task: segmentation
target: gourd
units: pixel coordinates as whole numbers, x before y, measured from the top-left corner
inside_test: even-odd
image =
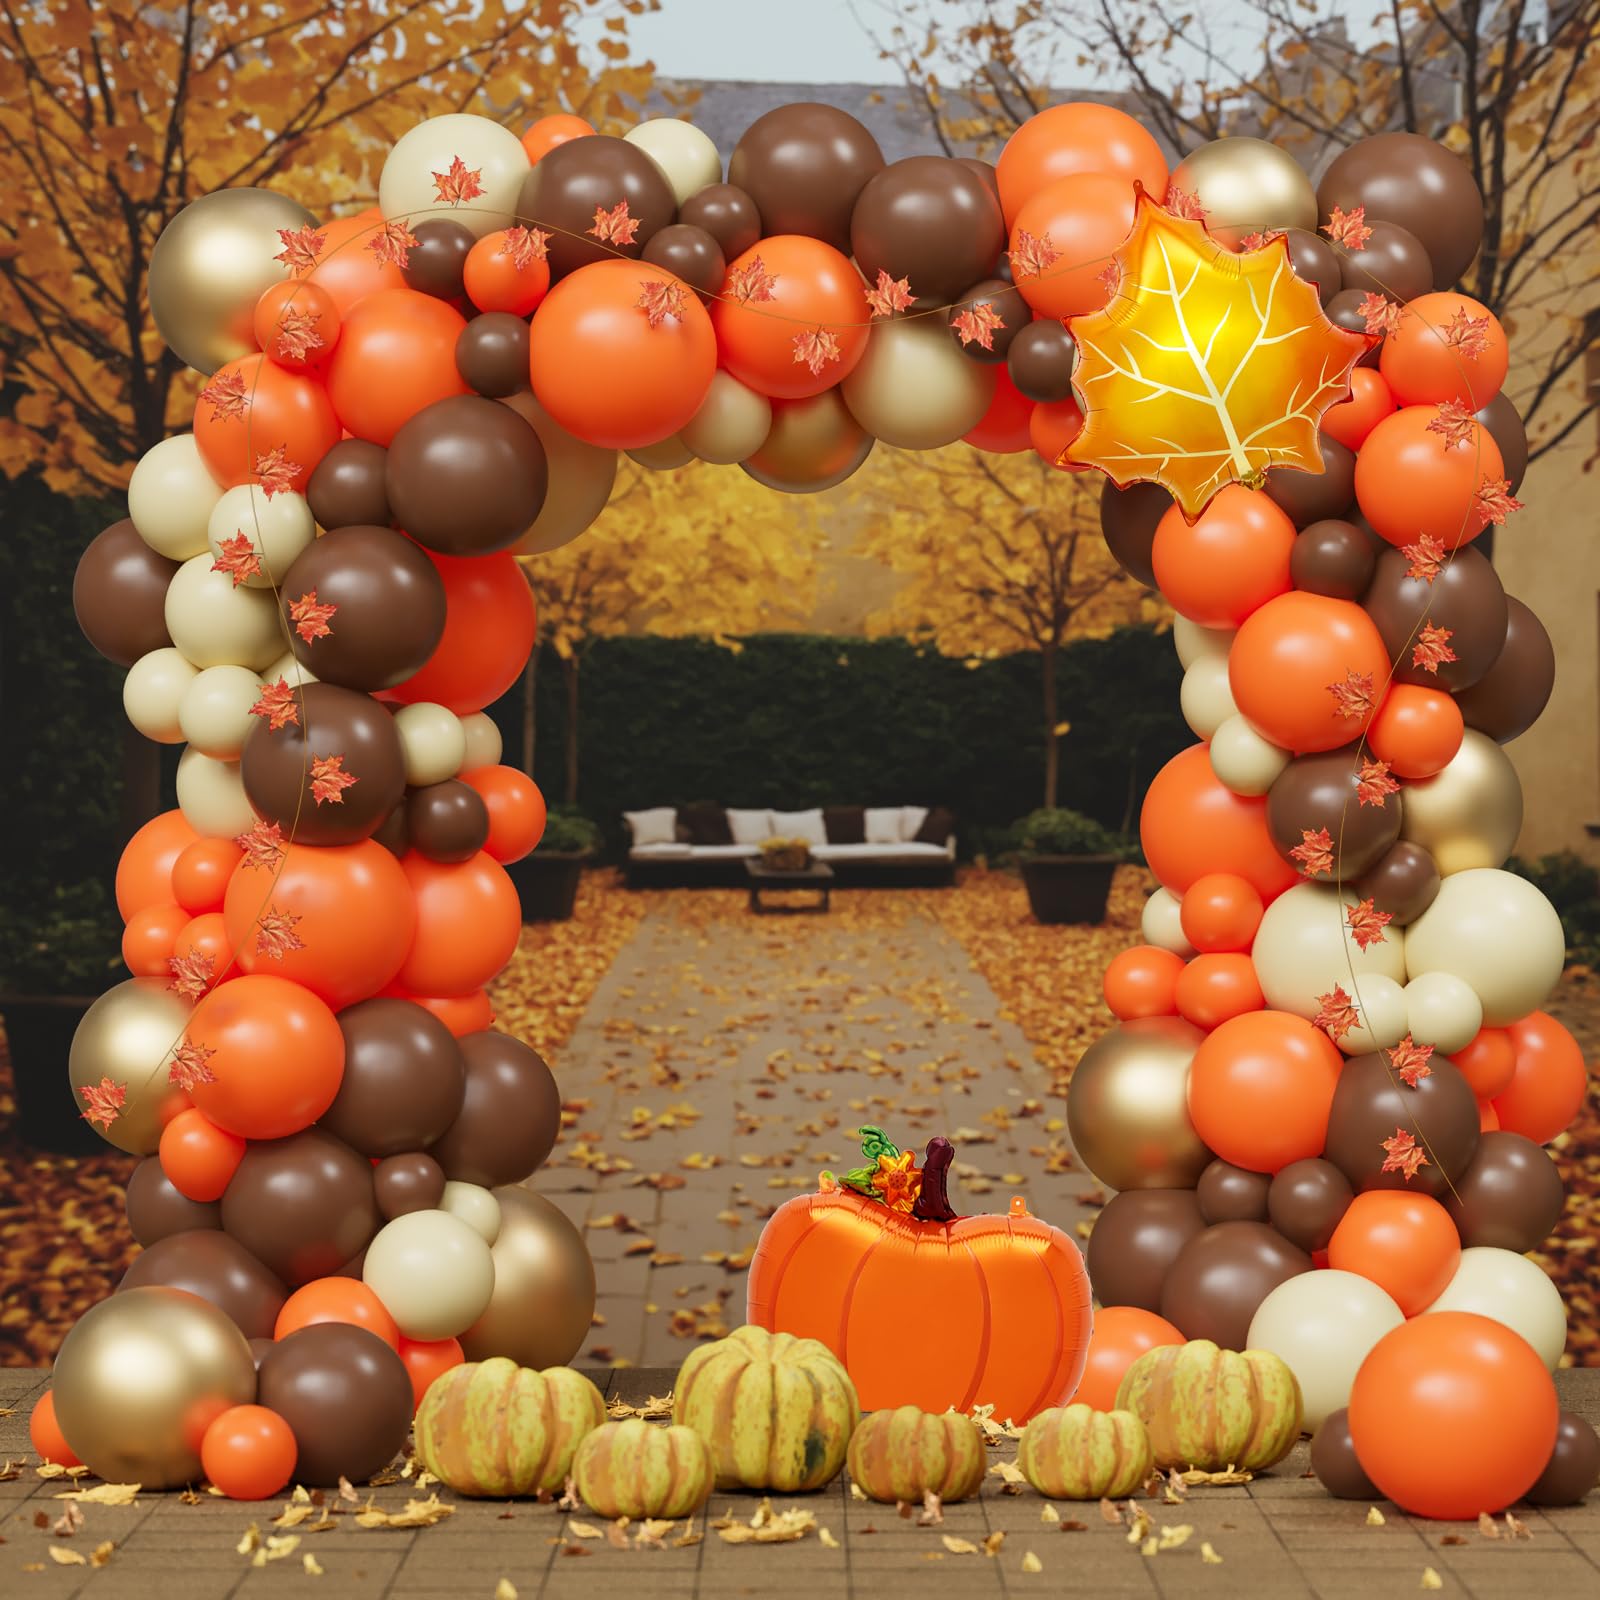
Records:
[[[947,1503],[967,1498],[980,1489],[986,1469],[984,1439],[972,1418],[954,1412],[928,1413],[910,1405],[874,1412],[864,1417],[850,1438],[848,1456],[851,1478],[872,1500],[919,1503],[931,1492]]]
[[[1138,1416],[1127,1410],[1098,1411],[1083,1403],[1039,1412],[1026,1426],[1019,1444],[1017,1463],[1032,1488],[1049,1497],[1079,1500],[1106,1498],[1117,1499],[1135,1494],[1153,1471],[1153,1458],[1147,1431]]]
[[[661,1427],[638,1418],[607,1423],[583,1438],[572,1469],[578,1494],[591,1509],[605,1518],[681,1518],[704,1506],[714,1487],[714,1470],[710,1450],[697,1432],[681,1426]]]

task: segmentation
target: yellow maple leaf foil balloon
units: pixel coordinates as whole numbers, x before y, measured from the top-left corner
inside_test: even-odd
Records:
[[[1079,353],[1073,382],[1086,422],[1064,453],[1065,461],[1102,468],[1120,488],[1140,479],[1162,484],[1192,522],[1216,493],[1231,482],[1258,488],[1270,466],[1322,471],[1319,426],[1325,411],[1349,396],[1349,373],[1371,340],[1333,325],[1323,313],[1314,287],[1294,275],[1283,235],[1254,250],[1236,255],[1208,235],[1200,223],[1175,217],[1140,193],[1134,229],[1113,257],[1118,289],[1105,309],[1068,320]]]

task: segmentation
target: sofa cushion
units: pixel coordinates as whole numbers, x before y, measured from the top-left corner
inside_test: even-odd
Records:
[[[771,813],[764,809],[745,809],[729,808],[726,813],[733,843],[741,845],[759,845],[763,840],[772,836]]]
[[[735,844],[692,846],[689,853],[692,860],[719,860],[756,858],[760,853],[759,845],[733,843]]]
[[[943,846],[901,841],[885,844],[865,842],[848,844],[826,844],[814,848],[813,853],[817,860],[850,862],[895,861],[948,859],[949,853]]]
[[[902,811],[901,807],[881,808],[868,807],[864,815],[864,842],[880,846],[902,842],[903,836],[901,831]]]
[[[633,846],[676,843],[676,808],[668,807],[657,807],[644,810],[623,813],[624,819],[629,829]]]
[[[927,813],[920,826],[911,837],[916,842],[936,844],[943,848],[956,830],[956,817],[948,807],[935,806]]]
[[[863,843],[865,839],[865,807],[857,805],[824,807],[823,813],[827,842],[833,844]]]
[[[632,846],[629,857],[639,859],[657,859],[688,860],[692,858],[694,851],[692,846],[679,842],[658,842]]]
[[[726,845],[734,842],[725,808],[709,802],[698,802],[680,809],[680,823],[687,829],[691,845]]]
[[[777,837],[803,840],[814,846],[828,842],[823,813],[819,808],[795,812],[773,811],[771,815],[773,834]]]
[[[908,805],[901,807],[901,839],[908,841],[915,840],[922,825],[929,813],[927,807]]]

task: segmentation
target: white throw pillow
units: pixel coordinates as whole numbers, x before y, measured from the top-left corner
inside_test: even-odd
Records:
[[[668,844],[676,843],[676,809],[671,807],[658,807],[635,812],[624,812],[624,819],[630,830],[633,846]]]
[[[821,808],[796,812],[772,811],[771,823],[774,836],[793,839],[801,839],[812,845],[821,845],[827,842],[824,819]]]
[[[758,845],[764,840],[773,836],[770,811],[764,810],[728,808],[726,814],[734,843],[740,845]]]
[[[901,824],[903,807],[873,808],[865,809],[865,843],[879,845],[897,844],[902,842]]]
[[[929,808],[920,806],[909,805],[901,807],[901,840],[908,842],[914,841],[918,832],[929,813]]]

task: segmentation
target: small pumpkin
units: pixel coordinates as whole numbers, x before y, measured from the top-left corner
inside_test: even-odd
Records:
[[[910,1405],[868,1414],[856,1428],[849,1442],[848,1461],[852,1479],[871,1498],[878,1501],[920,1503],[929,1491],[947,1503],[968,1498],[979,1490],[986,1470],[985,1447],[981,1433],[972,1418],[955,1412],[929,1413]]]
[[[714,1468],[710,1450],[697,1431],[681,1426],[662,1427],[637,1418],[607,1423],[583,1437],[572,1470],[579,1495],[592,1510],[606,1518],[680,1518],[691,1514],[707,1502],[714,1485]]]
[[[1133,1495],[1153,1471],[1153,1458],[1147,1431],[1137,1415],[1127,1410],[1098,1411],[1081,1402],[1041,1412],[1027,1423],[1019,1444],[1017,1464],[1031,1486],[1046,1497],[1079,1500],[1106,1498],[1117,1499]]]
[[[674,1388],[673,1422],[696,1430],[712,1450],[718,1488],[769,1489],[787,1493],[821,1488],[838,1474],[860,1414],[855,1388],[843,1366],[827,1348],[816,1341],[745,1325],[723,1339],[695,1349],[682,1364]]]
[[[1232,1468],[1262,1471],[1287,1455],[1299,1435],[1303,1407],[1298,1383],[1289,1367],[1271,1351],[1227,1351],[1206,1340],[1194,1340],[1179,1346],[1157,1347],[1142,1354],[1127,1371],[1117,1393],[1116,1407],[1134,1412],[1145,1425],[1157,1467],[1194,1467],[1210,1471]]]
[[[418,1455],[426,1469],[460,1495],[500,1498],[558,1490],[565,1482],[582,1438],[607,1421],[603,1397],[586,1376],[564,1366],[535,1371],[500,1356],[479,1363],[459,1365],[442,1375],[428,1389],[414,1423]]]

